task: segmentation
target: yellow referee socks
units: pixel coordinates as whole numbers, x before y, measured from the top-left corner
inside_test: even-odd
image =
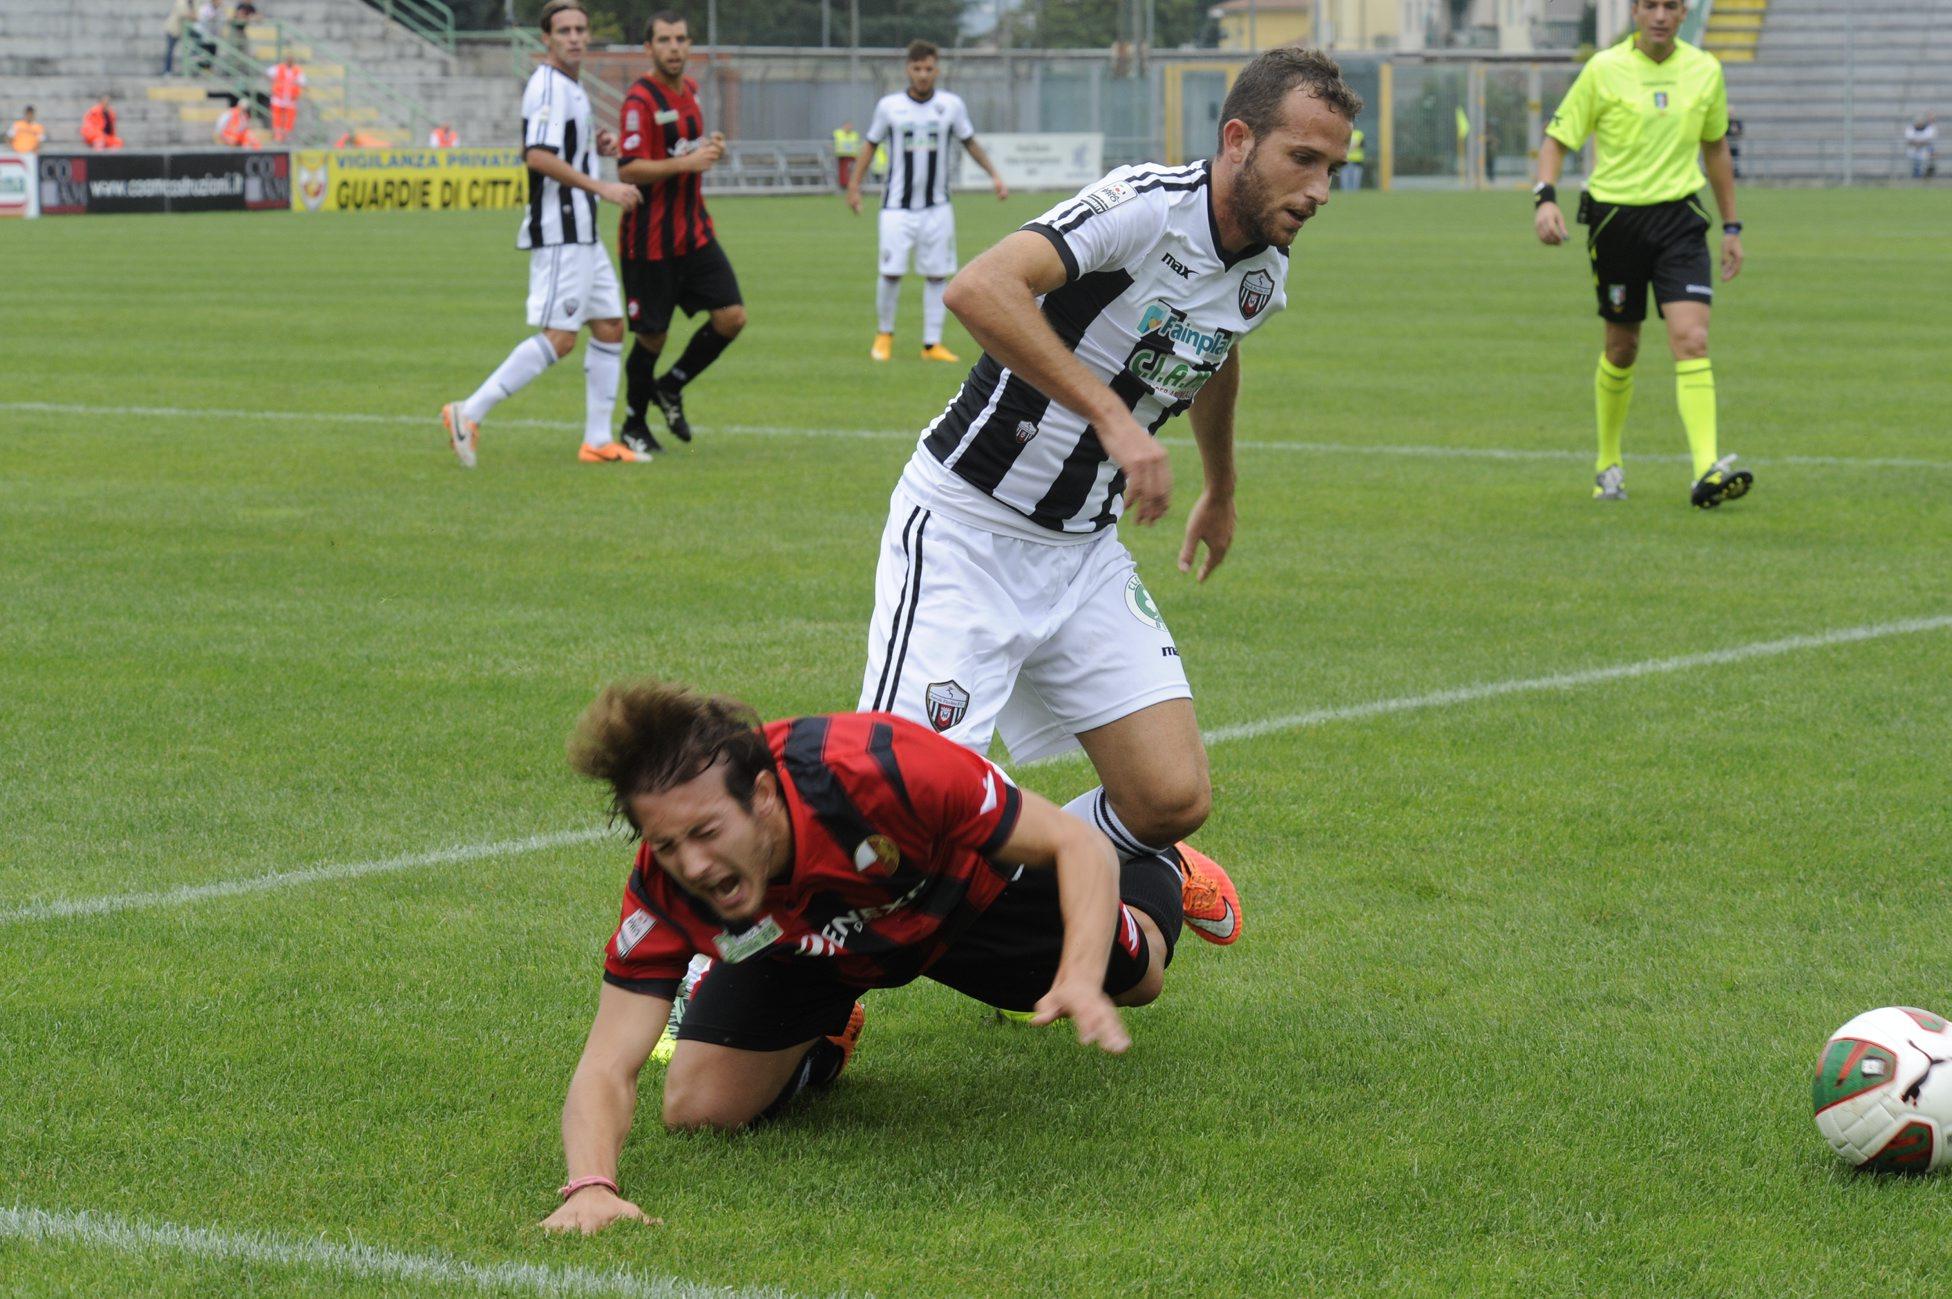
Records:
[[[1620,368],[1613,365],[1603,353],[1599,361],[1595,379],[1596,406],[1598,435],[1598,456],[1595,467],[1596,472],[1604,471],[1609,466],[1622,463],[1621,442],[1633,390],[1633,373],[1631,368]]]
[[[1676,362],[1676,396],[1693,460],[1693,475],[1698,481],[1717,461],[1717,408],[1715,386],[1710,360],[1706,357]]]

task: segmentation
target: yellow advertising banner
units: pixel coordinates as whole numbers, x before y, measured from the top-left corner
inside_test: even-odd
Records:
[[[393,148],[300,150],[293,153],[292,206],[301,211],[403,211],[515,209],[527,204],[527,172],[519,148],[458,147],[454,148]]]

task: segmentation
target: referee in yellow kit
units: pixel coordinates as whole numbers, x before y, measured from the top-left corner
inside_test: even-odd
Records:
[[[1743,261],[1722,67],[1714,57],[1676,38],[1688,8],[1684,0],[1633,0],[1634,37],[1592,56],[1550,121],[1540,150],[1534,228],[1543,244],[1560,245],[1569,235],[1554,189],[1565,157],[1597,134],[1598,160],[1580,202],[1578,219],[1588,226],[1588,246],[1606,338],[1595,380],[1598,438],[1594,499],[1625,500],[1621,444],[1650,284],[1676,361],[1677,400],[1693,458],[1692,505],[1708,509],[1748,493],[1754,475],[1718,453],[1714,380],[1707,348],[1713,290],[1713,265],[1704,235],[1711,224],[1698,196],[1704,180],[1695,155],[1700,154],[1722,218],[1721,279],[1733,280]]]

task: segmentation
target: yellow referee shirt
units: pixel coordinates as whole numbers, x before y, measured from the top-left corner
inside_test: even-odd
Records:
[[[1598,159],[1585,188],[1599,201],[1640,206],[1677,200],[1698,192],[1706,181],[1697,161],[1701,144],[1721,139],[1728,130],[1728,113],[1722,68],[1717,58],[1679,40],[1667,60],[1656,64],[1631,38],[1591,57],[1550,121],[1546,133],[1576,152],[1590,135],[1597,135]]]

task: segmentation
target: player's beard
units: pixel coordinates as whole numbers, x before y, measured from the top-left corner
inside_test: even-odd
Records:
[[[1272,189],[1256,163],[1259,146],[1258,141],[1248,154],[1236,176],[1228,206],[1234,225],[1247,234],[1251,243],[1274,246],[1280,242],[1270,224],[1277,206],[1270,198]]]

